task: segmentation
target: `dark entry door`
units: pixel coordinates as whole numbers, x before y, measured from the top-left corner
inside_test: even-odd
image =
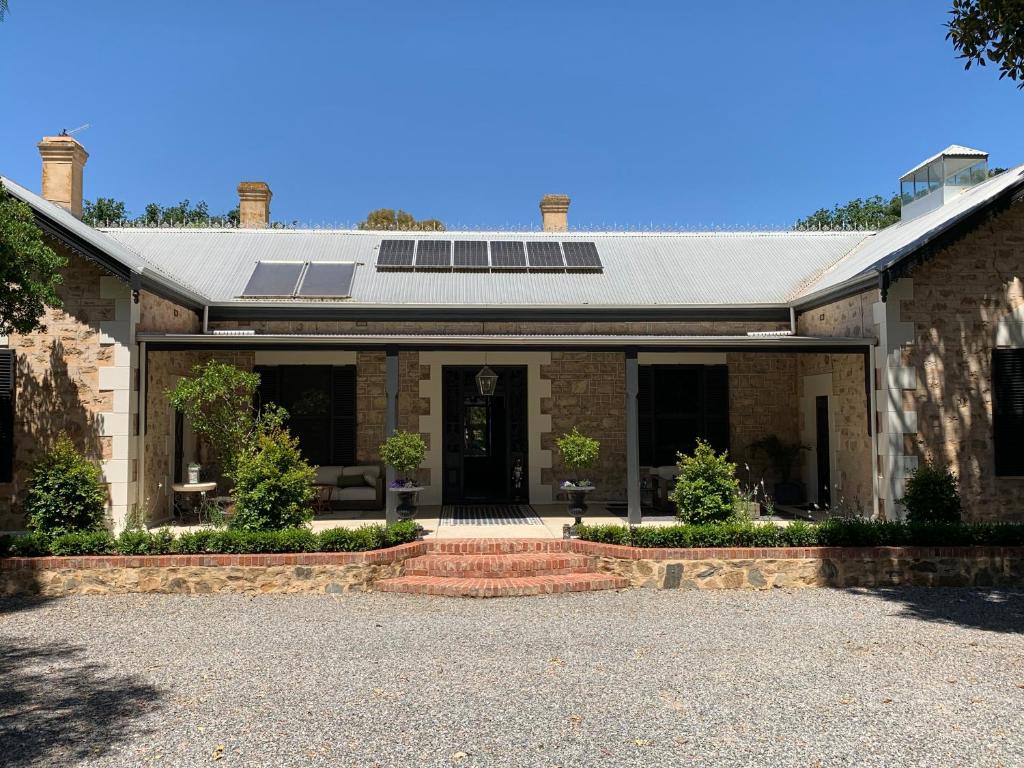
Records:
[[[528,502],[526,396],[526,366],[490,366],[498,376],[495,393],[488,398],[479,394],[475,377],[481,366],[444,366],[443,371],[443,499],[445,504]]]
[[[826,507],[831,507],[830,449],[829,441],[830,437],[830,430],[828,408],[828,396],[817,396],[815,402],[816,455],[817,471],[817,497],[819,506]]]

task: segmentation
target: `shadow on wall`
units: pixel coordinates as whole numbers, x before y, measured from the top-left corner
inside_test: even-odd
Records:
[[[932,278],[928,282],[931,308],[947,301],[949,310],[934,313],[926,325],[914,316],[918,326],[925,325],[925,330],[918,333],[909,355],[919,377],[915,395],[918,423],[915,451],[919,459],[950,467],[958,475],[966,519],[975,520],[1024,520],[1024,480],[995,478],[992,403],[992,355],[998,320],[1013,313],[1008,290],[1015,277],[1000,275],[995,265],[991,265],[993,278],[1001,281],[999,288],[986,291],[977,306],[968,311],[952,311],[958,306],[960,292],[956,286],[936,287]]]
[[[5,618],[0,636],[0,742],[3,746],[3,765],[10,768],[34,765],[66,765],[100,757],[123,742],[139,738],[144,732],[132,726],[132,721],[162,706],[160,691],[137,677],[120,673],[113,666],[90,659],[81,646],[27,638],[25,633],[14,636],[18,625],[5,614],[20,612],[28,624],[33,620],[27,615],[47,602],[43,600],[0,599],[0,617]]]
[[[943,624],[972,628],[1001,633],[1016,634],[1024,633],[1024,591],[980,590],[957,588],[917,587],[903,587],[862,590],[857,592],[895,603],[902,607],[900,615],[910,618]]]
[[[44,371],[31,366],[24,350],[19,350],[17,362],[17,398],[15,404],[15,469],[17,504],[22,503],[33,466],[52,446],[61,431],[67,432],[79,450],[90,459],[98,461],[103,459],[101,426],[94,410],[112,410],[108,407],[91,410],[85,404],[83,397],[78,381],[84,377],[96,376],[98,389],[98,367],[74,369],[69,365],[67,350],[60,341],[53,341],[47,356],[47,364]],[[24,521],[19,512],[11,516]]]

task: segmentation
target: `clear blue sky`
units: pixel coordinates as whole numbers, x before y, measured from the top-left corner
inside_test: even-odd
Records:
[[[274,219],[336,224],[357,221],[372,207],[399,207],[455,225],[536,225],[540,195],[559,191],[573,196],[570,222],[582,226],[786,225],[806,212],[857,196],[894,192],[900,173],[951,142],[989,150],[995,165],[1024,163],[1024,94],[990,68],[964,72],[943,32],[949,0],[761,3],[601,2],[263,2],[259,0],[163,3],[9,0],[11,14],[0,27],[0,172],[38,190],[39,162],[35,144],[41,136],[90,122],[79,136],[91,155],[86,171],[86,195],[122,198],[136,214],[149,201],[206,200],[214,212],[233,207],[238,180],[267,180],[274,193]]]

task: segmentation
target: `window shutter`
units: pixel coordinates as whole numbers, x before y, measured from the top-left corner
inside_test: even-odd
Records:
[[[653,394],[653,366],[638,366],[638,421],[639,459],[641,466],[653,466],[654,445]]]
[[[729,449],[729,410],[728,367],[724,365],[704,366],[704,385],[705,437],[715,450],[720,452]]]
[[[995,349],[993,353],[992,366],[993,388],[993,429],[995,472],[997,476],[1024,476],[1024,349]]]
[[[15,391],[16,357],[14,350],[0,350],[0,482],[11,482],[13,478],[14,448],[14,413]]]
[[[357,404],[356,383],[356,365],[333,366],[331,383],[332,405],[332,463],[338,467],[356,464],[356,408]]]

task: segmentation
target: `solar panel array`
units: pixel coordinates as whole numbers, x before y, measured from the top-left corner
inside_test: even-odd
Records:
[[[352,262],[258,261],[241,296],[245,298],[345,298],[350,296],[356,265]]]
[[[381,241],[376,264],[378,270],[395,271],[435,270],[476,271],[580,272],[602,272],[603,268],[595,242],[573,241],[535,240],[526,242],[515,240],[439,240],[388,239]]]

